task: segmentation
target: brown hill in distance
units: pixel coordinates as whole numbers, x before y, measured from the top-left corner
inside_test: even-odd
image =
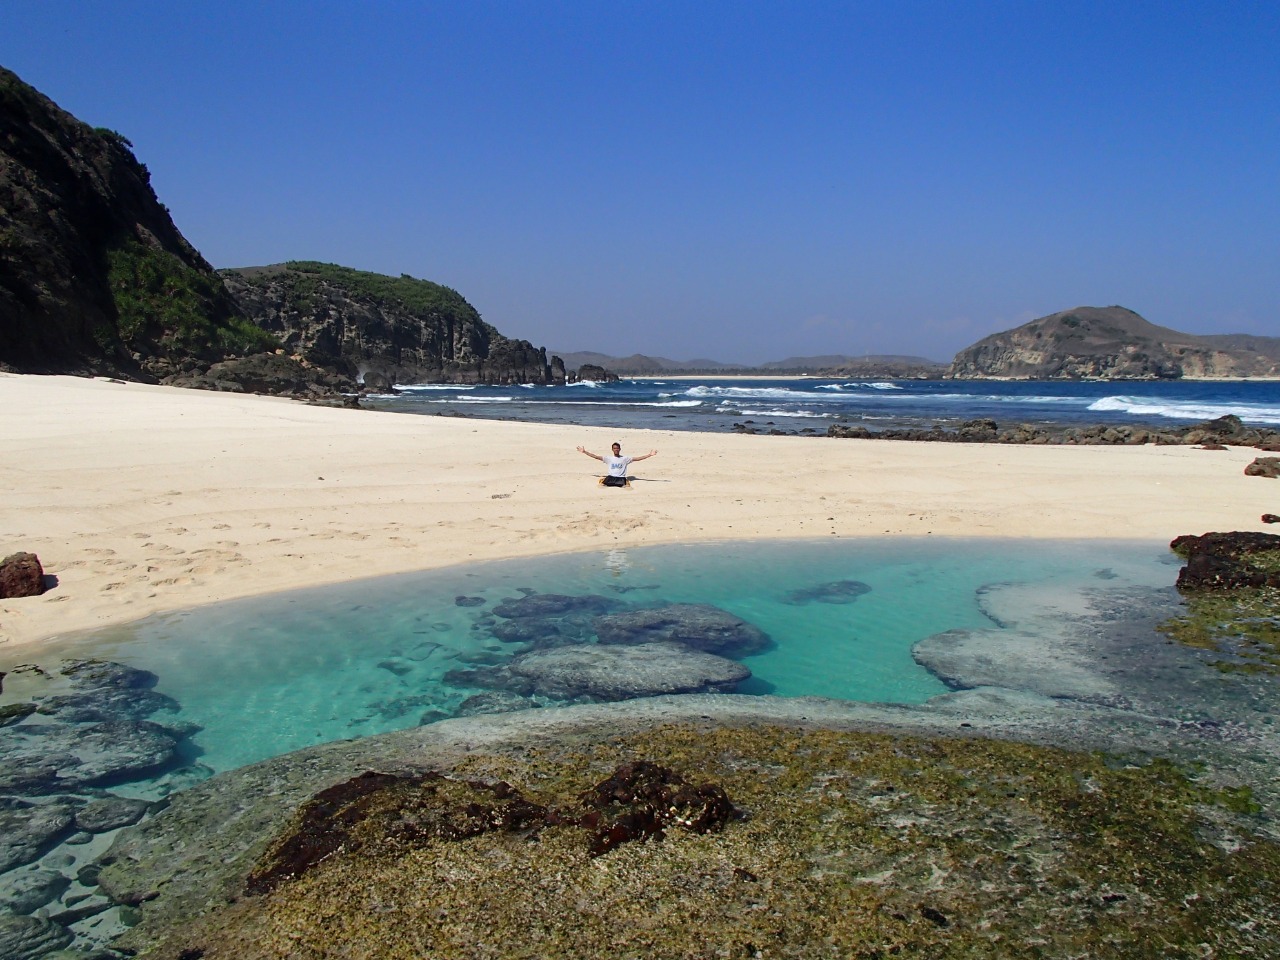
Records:
[[[1042,317],[1014,329],[986,337],[955,355],[948,377],[959,379],[994,377],[1022,379],[1154,379],[1280,377],[1280,339],[1240,334],[1203,336],[1184,333],[1150,323],[1135,312],[1119,306],[1101,308],[1085,306]]]

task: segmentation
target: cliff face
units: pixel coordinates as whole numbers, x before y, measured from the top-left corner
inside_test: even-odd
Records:
[[[225,284],[239,306],[254,323],[277,338],[291,352],[303,356],[307,361],[376,383],[452,382],[469,383],[549,383],[564,380],[564,366],[530,343],[501,336],[459,293],[434,283],[405,276],[395,278],[322,263],[292,262],[286,264],[221,271]]]
[[[272,346],[270,338],[244,320],[214,271],[180,233],[150,187],[148,170],[133,156],[128,141],[112,131],[91,128],[64,111],[10,71],[0,68],[0,299],[0,366],[28,372],[123,372],[152,379],[172,370],[178,362],[194,357],[206,360]]]
[[[994,377],[1037,379],[1173,379],[1184,377],[1252,377],[1280,375],[1280,338],[1251,337],[1242,335],[1197,336],[1154,325],[1132,311],[1116,306],[1104,308],[1080,307],[1038,319],[1020,327],[985,338],[957,354],[947,376],[960,379]]]

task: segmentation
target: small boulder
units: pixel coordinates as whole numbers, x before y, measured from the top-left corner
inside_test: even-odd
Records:
[[[68,946],[75,937],[68,929],[44,917],[24,916],[0,910],[0,956],[8,960],[38,960],[50,953]]]
[[[7,599],[41,595],[45,592],[44,573],[38,557],[34,553],[20,552],[10,555],[0,562],[0,599]]]
[[[1280,478],[1280,457],[1256,457],[1254,461],[1245,467],[1244,472],[1246,476],[1258,476],[1270,478]]]

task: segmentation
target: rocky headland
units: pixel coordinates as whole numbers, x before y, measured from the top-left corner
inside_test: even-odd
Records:
[[[1151,323],[1133,311],[1117,305],[1103,308],[1083,306],[1037,319],[1016,328],[986,337],[956,355],[946,377],[960,379],[995,377],[1040,380],[1067,379],[1156,379],[1280,377],[1280,338],[1238,334],[1216,335],[1190,335]]]
[[[563,383],[564,365],[528,342],[503,336],[453,289],[405,276],[393,278],[320,263],[296,263],[217,273],[179,232],[124,135],[79,121],[11,72],[0,67],[0,345],[0,371],[97,375],[237,392],[257,392],[314,398],[388,387],[397,380],[484,383]]]

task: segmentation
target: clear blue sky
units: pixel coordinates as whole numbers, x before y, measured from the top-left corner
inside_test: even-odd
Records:
[[[1243,2],[696,2],[183,2],[0,0],[0,61],[82,120],[127,135],[181,231],[218,268],[312,258],[389,274],[408,273],[455,287],[504,333],[554,348],[749,362],[826,353],[904,353],[943,359],[982,336],[1070,306],[1123,304],[1157,323],[1190,332],[1280,333],[1280,4]]]

